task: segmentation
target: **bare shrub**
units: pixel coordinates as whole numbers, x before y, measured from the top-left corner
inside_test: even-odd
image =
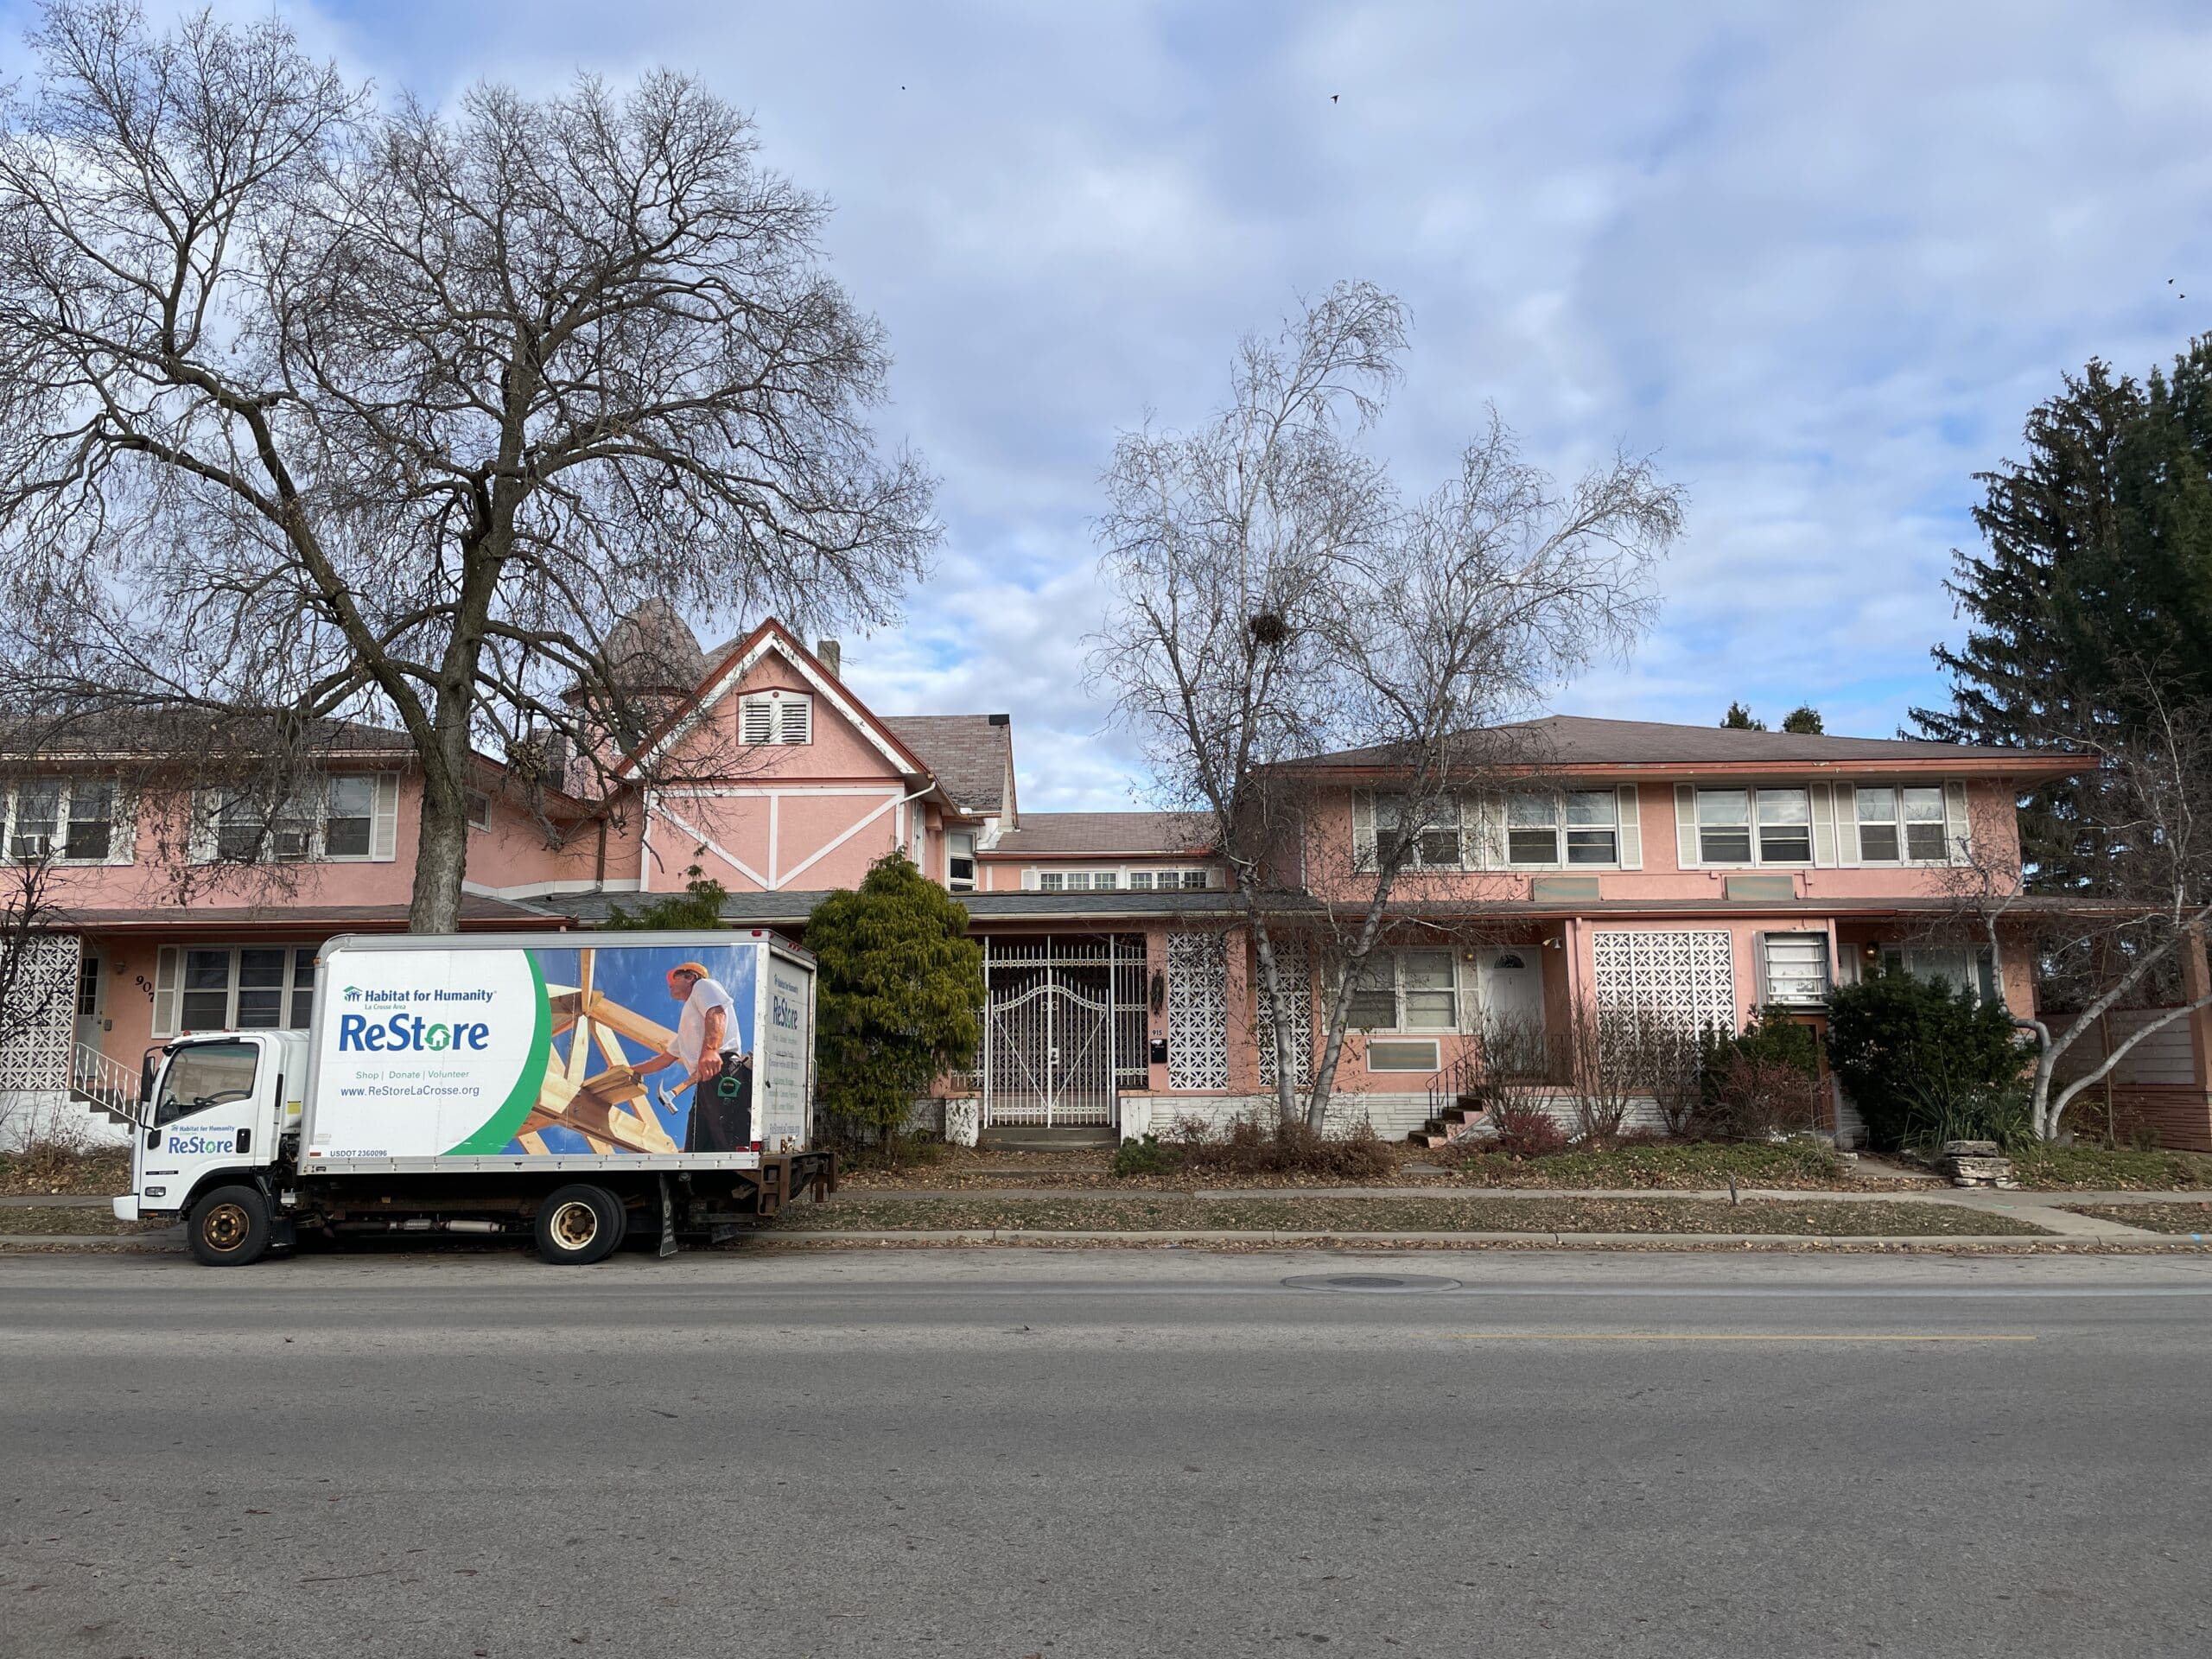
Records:
[[[1314,1176],[1355,1182],[1376,1179],[1395,1173],[1397,1161],[1363,1118],[1343,1135],[1332,1136],[1312,1130],[1302,1120],[1273,1120],[1249,1115],[1237,1117],[1219,1131],[1196,1117],[1178,1117],[1163,1140],[1175,1149],[1179,1169],[1190,1173],[1246,1176]]]
[[[1761,1140],[1815,1128],[1818,1122],[1819,1079],[1786,1062],[1732,1052],[1722,1058],[1711,1075],[1709,1094],[1700,1111],[1699,1126],[1708,1139]]]

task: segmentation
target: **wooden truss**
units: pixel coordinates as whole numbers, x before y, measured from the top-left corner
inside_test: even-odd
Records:
[[[594,987],[594,950],[580,950],[579,986],[572,990],[562,987],[552,998],[553,1034],[571,1033],[566,1063],[550,1058],[538,1099],[517,1137],[525,1150],[541,1156],[549,1153],[541,1132],[554,1126],[574,1129],[599,1154],[627,1153],[668,1154],[681,1150],[661,1125],[647,1099],[647,1091],[615,1039],[626,1037],[658,1052],[674,1052],[676,1038],[668,1028],[611,1001]],[[595,1047],[607,1068],[587,1076]]]

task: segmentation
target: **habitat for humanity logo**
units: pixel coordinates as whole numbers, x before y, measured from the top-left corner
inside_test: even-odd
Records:
[[[408,1052],[483,1051],[488,1045],[491,1029],[489,1022],[426,1019],[417,1013],[397,1012],[389,1014],[347,1013],[340,1017],[338,1048],[343,1051]],[[488,989],[363,989],[350,985],[341,993],[347,1001],[378,1003],[489,1003],[494,993]]]

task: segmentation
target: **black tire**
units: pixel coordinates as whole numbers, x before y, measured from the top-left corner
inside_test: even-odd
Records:
[[[218,1267],[249,1265],[267,1254],[272,1240],[272,1225],[266,1200],[259,1191],[251,1186],[232,1185],[215,1188],[195,1201],[188,1221],[188,1242],[192,1253],[201,1264]]]
[[[556,1190],[539,1206],[535,1221],[536,1246],[542,1259],[555,1265],[588,1265],[601,1261],[620,1247],[626,1230],[626,1210],[616,1195],[597,1185],[575,1184]]]

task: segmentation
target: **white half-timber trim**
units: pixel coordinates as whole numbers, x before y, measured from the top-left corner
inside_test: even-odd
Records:
[[[772,652],[784,658],[816,693],[840,714],[901,777],[916,775],[908,760],[899,753],[887,733],[847,697],[836,682],[819,672],[777,633],[772,632],[715,677],[690,709],[637,761],[625,767],[620,776],[634,778],[641,766],[651,766],[696,728],[710,710],[760,662]]]
[[[933,784],[914,792],[903,792],[895,785],[792,786],[751,785],[709,786],[653,791],[647,818],[657,816],[768,892],[787,888],[808,869],[887,814],[896,813],[936,788]],[[667,805],[671,799],[705,799],[735,798],[762,799],[767,803],[768,869],[759,872]],[[785,797],[849,797],[876,800],[876,806],[789,868],[781,864],[779,801]]]

